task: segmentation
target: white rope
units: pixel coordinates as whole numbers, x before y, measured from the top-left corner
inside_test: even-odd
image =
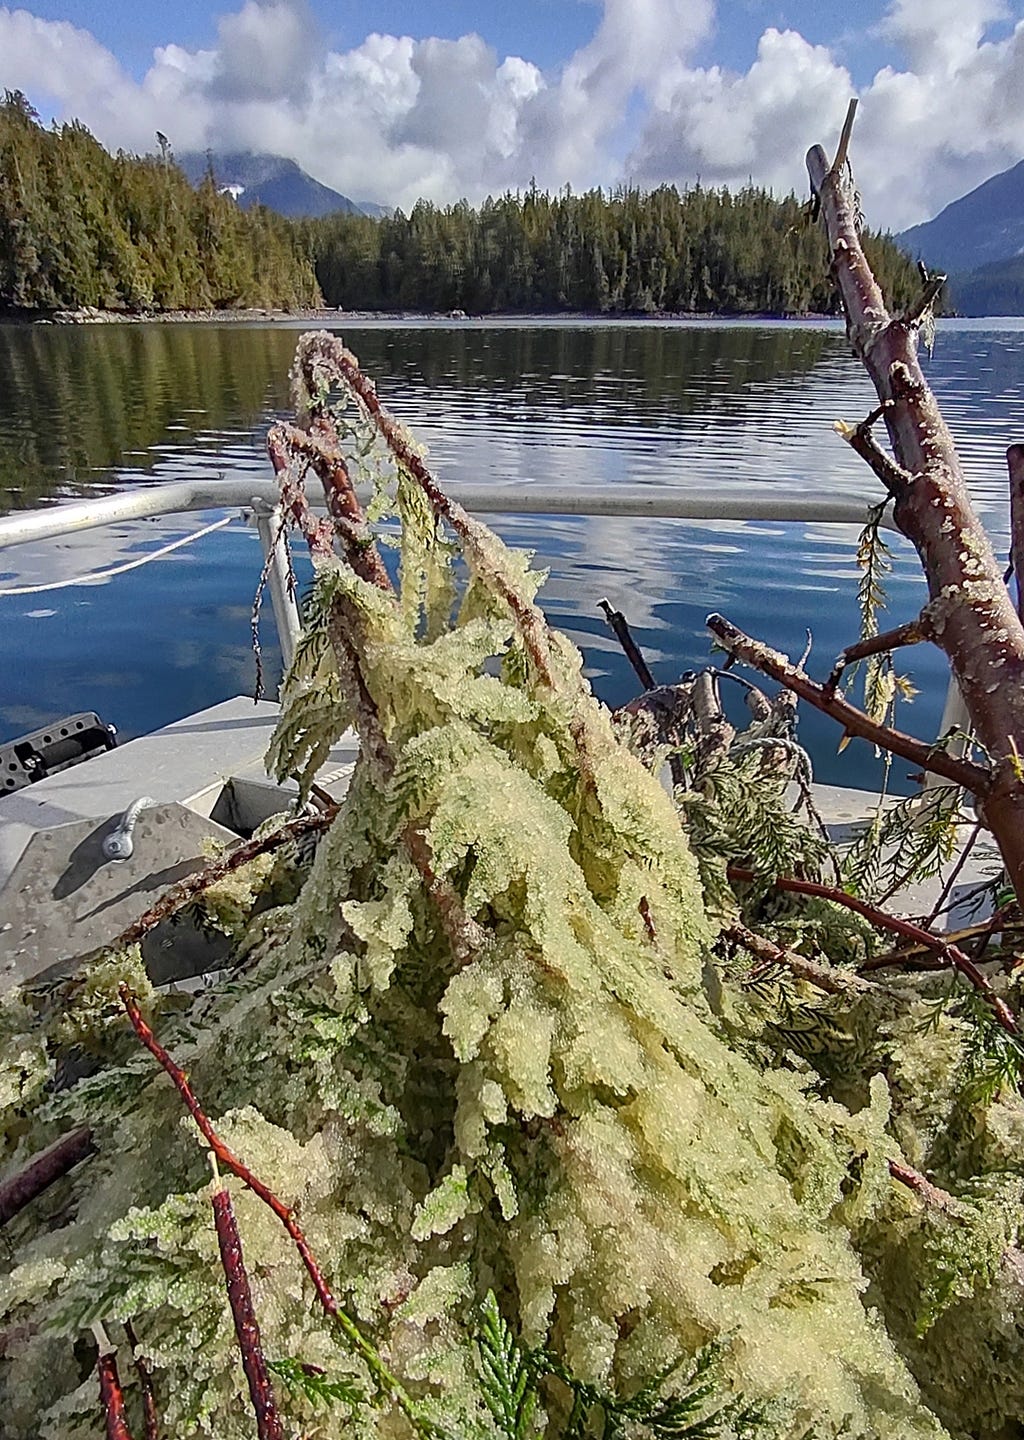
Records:
[[[147,564],[200,539],[213,532],[233,523],[236,517],[232,515],[221,519],[189,535],[185,536],[133,560],[105,570],[37,585],[0,588],[0,597],[32,595],[76,586],[97,583]]]

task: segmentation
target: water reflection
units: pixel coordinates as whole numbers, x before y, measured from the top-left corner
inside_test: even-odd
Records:
[[[626,325],[384,326],[378,323],[343,330],[387,401],[427,444],[443,480],[585,486],[636,483],[736,489],[779,485],[818,494],[871,494],[872,477],[831,431],[834,419],[855,420],[872,408],[872,390],[835,327]],[[295,326],[0,327],[0,503],[19,508],[91,490],[195,476],[267,474],[262,440],[269,420],[285,410]],[[801,525],[508,517],[496,526],[510,541],[533,549],[551,573],[542,597],[552,617],[583,646],[595,688],[612,703],[634,692],[633,680],[596,607],[604,595],[627,614],[661,679],[707,660],[706,612],[714,608],[781,648],[800,653],[809,625],[816,641],[810,668],[824,674],[835,651],[857,634],[855,536],[848,528]],[[0,601],[0,739],[79,708],[97,708],[126,734],[136,734],[253,686],[247,615],[259,559],[255,536],[240,525],[151,566],[102,585]],[[1005,445],[1021,437],[1024,334],[1017,330],[941,329],[931,373],[997,545],[1005,545]],[[31,583],[110,564],[200,526],[198,517],[143,522],[9,552],[0,558],[0,584]],[[820,779],[866,784],[877,766],[865,746],[836,757],[832,724],[809,715],[802,724]],[[923,693],[903,723],[923,736],[936,732],[944,687],[942,657],[923,646],[905,662]],[[892,623],[911,617],[924,599],[916,558],[907,545],[897,544],[890,590]]]

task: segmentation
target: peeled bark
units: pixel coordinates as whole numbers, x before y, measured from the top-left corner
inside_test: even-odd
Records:
[[[1024,901],[1024,775],[1020,758],[1024,753],[1024,631],[988,540],[972,506],[955,445],[918,363],[917,352],[919,320],[938,287],[934,279],[926,280],[922,303],[903,316],[890,316],[859,241],[852,185],[846,179],[845,157],[830,167],[820,145],[806,155],[812,188],[819,201],[832,253],[832,264],[846,314],[849,339],[875,385],[896,464],[884,466],[883,480],[893,497],[895,523],[918,550],[930,594],[920,620],[929,638],[945,652],[977,737],[991,759],[987,783],[975,790],[979,813],[994,835],[1019,900]],[[848,139],[853,107],[843,134]]]

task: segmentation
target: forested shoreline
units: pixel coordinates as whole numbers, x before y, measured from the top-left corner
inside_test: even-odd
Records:
[[[220,195],[210,177],[194,189],[166,151],[160,156],[110,155],[81,123],[45,129],[23,95],[8,91],[0,105],[0,306],[12,311],[49,311],[85,307],[128,312],[221,309],[249,306],[306,307],[321,302],[303,237],[293,223],[261,207],[243,212],[229,195]]]
[[[695,313],[795,315],[836,311],[825,240],[802,203],[792,196],[781,199],[751,185],[735,193],[698,186],[681,193],[671,185],[647,192],[636,189],[550,194],[535,189],[486,200],[478,210],[463,202],[443,208],[420,201],[407,217],[400,212],[382,219],[343,214],[303,223],[325,303],[347,309],[491,312]],[[867,233],[864,245],[891,305],[908,305],[921,287],[916,265],[890,237]]]
[[[29,315],[87,309],[128,315],[263,309],[304,310],[323,304],[344,310],[492,313],[694,313],[793,315],[834,311],[824,239],[796,197],[778,198],[751,185],[736,193],[706,188],[545,193],[535,189],[488,199],[477,209],[464,201],[443,208],[422,200],[409,212],[379,218],[341,213],[318,220],[289,220],[260,206],[243,211],[229,195],[218,193],[212,173],[195,189],[177,166],[162,136],[160,156],[110,155],[80,122],[45,129],[23,94],[7,91],[0,106],[0,309]],[[888,236],[867,235],[865,247],[892,305],[908,304],[918,288],[916,267]]]

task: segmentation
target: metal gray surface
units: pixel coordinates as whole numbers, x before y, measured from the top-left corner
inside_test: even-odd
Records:
[[[159,801],[189,801],[206,792],[209,803],[191,805],[209,814],[225,781],[233,774],[267,778],[263,760],[279,711],[277,704],[236,697],[130,742],[92,760],[0,798],[0,891],[34,833],[85,818],[105,818],[122,813],[143,794]]]
[[[526,481],[513,486],[446,483],[445,492],[467,509],[480,514],[548,514],[696,519],[779,520],[863,525],[878,496],[828,498],[774,486],[764,496],[718,488],[706,493],[694,487],[631,484],[571,486],[549,486]],[[153,515],[248,507],[256,501],[276,506],[280,490],[275,480],[244,479],[177,482],[128,491],[92,500],[0,517],[0,548]],[[896,529],[888,514],[882,520],[883,527]],[[368,499],[369,489],[359,487],[360,499]]]
[[[207,862],[206,841],[217,840],[230,845],[238,839],[231,831],[173,801],[142,810],[135,827],[133,854],[121,862],[105,859],[102,840],[117,826],[121,815],[78,820],[35,833],[0,895],[0,991],[27,980],[55,977],[72,969],[78,958],[109,942],[144,913],[164,891]],[[183,932],[161,966],[159,941],[149,947],[158,966],[158,984],[220,961],[223,945],[210,954]]]

